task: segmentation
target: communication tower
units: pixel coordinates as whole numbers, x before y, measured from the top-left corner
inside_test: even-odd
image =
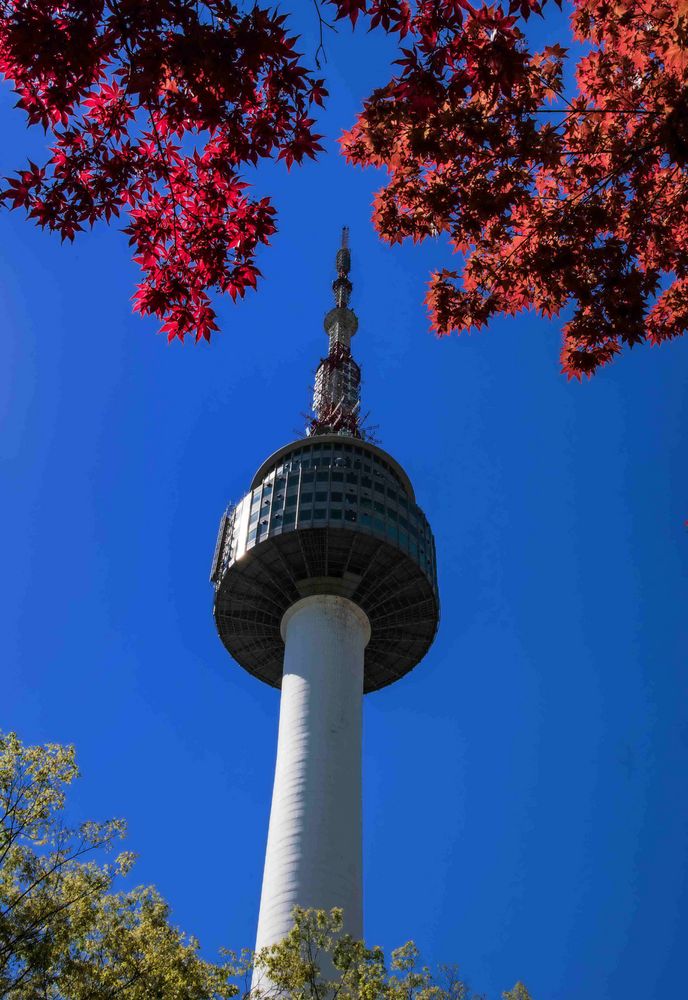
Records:
[[[335,258],[334,305],[323,321],[330,345],[316,372],[312,414],[305,437],[280,448],[262,463],[242,500],[224,512],[210,574],[215,590],[214,615],[220,638],[235,661],[259,679],[281,690],[277,757],[257,935],[256,950],[280,940],[291,928],[293,906],[344,909],[345,931],[360,939],[363,933],[361,775],[362,695],[394,683],[419,663],[433,642],[440,616],[434,539],[409,479],[397,461],[363,436],[360,424],[360,369],[350,350],[359,323],[349,304],[352,289],[347,229]]]

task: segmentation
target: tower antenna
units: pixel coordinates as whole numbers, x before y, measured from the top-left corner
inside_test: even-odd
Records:
[[[356,333],[358,326],[357,316],[349,306],[352,286],[349,276],[351,265],[351,253],[349,247],[349,230],[346,226],[342,228],[341,243],[335,258],[336,276],[332,284],[335,305],[325,316],[324,327],[329,339],[328,355],[321,359],[316,373],[313,397],[313,415],[307,428],[308,435],[334,434],[358,438],[363,437],[359,419],[361,370],[351,355],[351,337]]]

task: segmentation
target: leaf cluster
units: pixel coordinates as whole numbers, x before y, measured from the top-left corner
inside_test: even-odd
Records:
[[[457,966],[442,966],[436,971],[421,964],[417,947],[411,941],[392,952],[388,961],[381,947],[369,947],[343,933],[343,915],[340,909],[328,911],[294,908],[294,927],[281,942],[260,951],[254,958],[252,1000],[485,1000],[484,996],[474,993],[461,977]],[[531,1000],[524,985],[517,982],[512,991],[503,993],[503,1000]]]
[[[573,91],[563,85],[567,49],[558,44],[530,51],[525,23],[532,14],[543,14],[546,0],[521,0],[473,5],[466,0],[429,0],[408,6],[401,0],[329,0],[342,16],[368,19],[371,27],[381,24],[404,39],[396,75],[368,99],[353,128],[342,139],[343,152],[352,163],[386,168],[390,180],[375,198],[374,222],[380,235],[392,244],[407,238],[417,241],[445,233],[464,266],[438,270],[431,278],[427,300],[433,327],[440,335],[483,328],[493,316],[531,309],[548,318],[564,313],[562,367],[569,378],[588,376],[627,347],[647,340],[654,345],[682,334],[688,325],[688,11],[685,0],[572,0],[571,29],[583,52],[576,64]]]
[[[0,997],[21,1000],[106,1000],[120,996],[133,1000],[228,1000],[239,991],[230,980],[236,969],[228,963],[214,964],[201,959],[198,942],[171,925],[169,907],[153,888],[139,887],[113,892],[115,880],[131,871],[133,855],[122,852],[106,863],[103,854],[112,852],[125,831],[123,821],[88,822],[73,830],[64,821],[66,793],[78,774],[73,748],[56,745],[24,746],[14,733],[0,737]]]
[[[4,0],[0,4],[0,73],[12,84],[29,124],[42,126],[52,137],[49,159],[41,166],[31,163],[9,180],[2,197],[11,208],[23,208],[36,223],[71,241],[83,228],[124,215],[135,260],[145,275],[133,299],[136,312],[158,316],[168,338],[209,339],[216,327],[212,290],[240,298],[257,283],[256,249],[276,230],[269,198],[251,198],[238,168],[271,156],[291,166],[321,149],[309,109],[326,95],[322,81],[309,74],[295,51],[296,39],[287,33],[284,16],[256,4],[247,9],[226,0]]]

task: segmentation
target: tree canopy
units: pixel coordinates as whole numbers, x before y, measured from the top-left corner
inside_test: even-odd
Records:
[[[388,961],[380,947],[371,947],[342,934],[342,910],[335,909],[330,912],[295,908],[294,927],[284,940],[259,952],[254,959],[252,1000],[277,1000],[282,997],[291,1000],[486,1000],[485,996],[474,992],[462,977],[457,966],[444,965],[435,970],[421,963],[418,949],[412,941],[392,951]],[[532,1000],[523,983],[518,982],[512,990],[502,993],[503,1000]]]
[[[400,55],[389,83],[371,94],[341,142],[344,155],[354,164],[387,168],[388,180],[375,199],[373,222],[382,239],[391,243],[443,236],[457,253],[457,269],[437,266],[426,295],[433,329],[441,335],[484,327],[493,316],[528,309],[563,321],[562,366],[569,377],[582,378],[613,359],[627,345],[662,342],[682,334],[688,324],[688,0],[573,0],[569,10],[574,49],[557,43],[531,52],[527,22],[532,15],[548,16],[552,0],[504,0],[494,3],[448,0],[314,0],[322,25],[345,18],[398,37]],[[322,151],[312,111],[328,97],[324,80],[297,54],[286,13],[219,0],[1,0],[0,5],[0,71],[14,88],[29,124],[43,126],[53,139],[46,162],[21,168],[2,193],[5,202],[69,241],[86,226],[123,215],[136,261],[144,273],[133,303],[138,313],[157,315],[168,338],[209,338],[217,327],[212,292],[241,296],[257,283],[256,249],[275,232],[275,209],[268,197],[253,197],[240,171],[264,158],[282,159],[288,168]]]
[[[132,869],[133,855],[124,851],[108,862],[103,858],[126,832],[122,820],[83,823],[77,828],[69,827],[65,814],[67,791],[78,774],[74,749],[56,744],[26,746],[12,733],[0,737],[0,998],[19,1000],[156,1000],[228,1000],[239,995],[261,1000],[484,1000],[467,987],[454,967],[442,967],[437,975],[420,964],[417,950],[411,941],[393,953],[388,966],[383,951],[342,935],[342,911],[294,910],[294,927],[283,941],[254,955],[249,951],[227,952],[217,964],[201,958],[198,940],[187,936],[170,923],[170,909],[153,887],[138,887],[114,889]],[[524,986],[518,983],[503,1000],[531,1000]]]
[[[229,979],[234,967],[205,961],[199,954],[199,944],[170,923],[170,910],[158,893],[148,886],[113,891],[114,884],[131,871],[134,855],[123,851],[107,862],[104,857],[124,834],[123,821],[84,822],[75,830],[65,820],[66,791],[78,775],[74,749],[54,744],[25,747],[13,733],[0,738],[0,997],[21,1000],[107,1000],[119,996],[132,1000],[227,1000],[237,994],[238,986]]]

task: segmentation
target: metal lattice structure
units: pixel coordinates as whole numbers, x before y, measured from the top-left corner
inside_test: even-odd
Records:
[[[358,321],[349,304],[352,287],[349,277],[351,258],[348,246],[348,231],[345,227],[342,234],[342,242],[335,259],[337,275],[332,285],[336,305],[325,317],[324,326],[329,338],[328,355],[321,360],[316,372],[313,399],[313,415],[306,433],[311,435],[335,433],[360,438],[360,396],[361,370],[351,355],[351,338],[357,331]]]

